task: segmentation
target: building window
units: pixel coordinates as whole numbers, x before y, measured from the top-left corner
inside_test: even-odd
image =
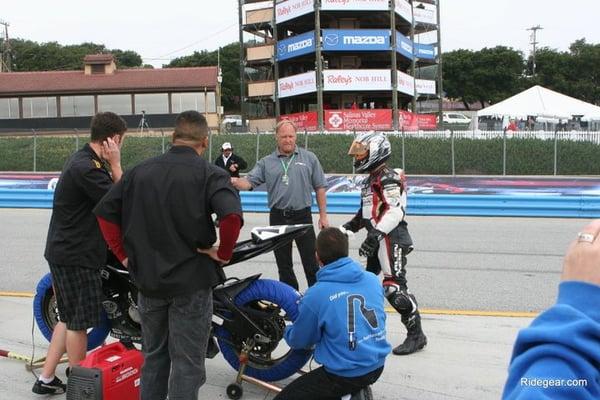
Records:
[[[110,111],[122,115],[131,115],[132,113],[131,95],[125,94],[121,95],[98,95],[98,111],[101,112]]]
[[[53,118],[57,117],[57,106],[56,97],[32,97],[30,98],[23,98],[23,118]]]
[[[172,112],[177,114],[188,110],[194,110],[200,112],[205,112],[205,93],[201,92],[193,93],[172,93]]]
[[[19,118],[19,113],[18,98],[4,98],[0,100],[0,119],[15,119]]]
[[[143,110],[144,111],[149,114],[168,114],[168,94],[164,93],[160,93],[156,94],[135,94],[135,110],[137,114],[141,114]]]
[[[92,116],[94,115],[94,96],[67,96],[60,98],[61,110],[61,117],[67,117]]]

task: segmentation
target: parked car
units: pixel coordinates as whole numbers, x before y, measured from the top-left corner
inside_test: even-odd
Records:
[[[242,116],[240,115],[226,115],[223,120],[222,122],[223,126],[228,127],[228,128],[234,126],[242,126]]]
[[[444,112],[443,115],[443,122],[449,124],[470,124],[471,120],[471,118],[470,118],[465,115],[460,113],[450,112]]]

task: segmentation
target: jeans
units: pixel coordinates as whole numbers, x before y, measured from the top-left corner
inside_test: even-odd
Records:
[[[316,248],[316,238],[314,229],[310,229],[307,233],[295,239],[303,266],[308,286],[312,286],[316,281],[316,274],[318,267],[315,254]],[[297,290],[299,289],[298,282],[293,269],[292,250],[292,244],[291,242],[274,251],[280,281],[285,283]],[[311,210],[308,208],[301,210],[296,210],[289,214],[285,213],[281,210],[273,208],[270,212],[270,225],[313,224]]]
[[[212,289],[203,289],[192,293],[168,298],[155,298],[147,297],[139,293],[138,302],[141,316],[144,362],[141,373],[141,400],[165,400],[168,394],[169,400],[197,400],[199,387],[206,381],[205,366],[205,358],[212,317]]]
[[[332,374],[325,371],[324,367],[320,367],[299,377],[284,388],[273,400],[339,400],[342,396],[355,393],[366,387],[375,383],[383,371],[383,366],[367,374],[356,377],[344,377]]]

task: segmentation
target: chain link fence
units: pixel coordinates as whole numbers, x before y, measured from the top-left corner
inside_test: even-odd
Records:
[[[394,167],[405,168],[410,174],[429,174],[452,175],[461,174],[504,175],[600,175],[600,132],[528,131],[511,132],[505,131],[443,130],[445,131],[389,132],[393,153],[389,163]],[[89,140],[89,131],[80,130],[53,132],[33,130],[0,135],[0,171],[60,171],[66,158]],[[356,132],[321,133],[298,132],[297,144],[314,152],[319,158],[326,173],[354,173],[351,159],[346,154]],[[251,168],[256,161],[273,151],[276,145],[273,132],[257,132],[222,134],[212,131],[205,157],[213,162],[221,152],[221,145],[227,141],[233,145],[235,153],[245,158]],[[171,146],[171,130],[154,130],[143,134],[134,132],[128,133],[122,152],[122,164],[127,168],[144,159],[164,153]]]

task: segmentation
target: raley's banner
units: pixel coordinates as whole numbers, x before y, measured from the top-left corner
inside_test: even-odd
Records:
[[[336,10],[347,11],[354,10],[352,11],[371,10],[389,10],[389,0],[321,0],[321,10]]]
[[[283,98],[316,91],[316,72],[313,71],[308,72],[284,78],[278,79],[278,97]]]
[[[298,17],[309,13],[314,11],[314,0],[289,0],[276,4],[276,23],[281,23]]]
[[[323,74],[324,90],[329,91],[352,91],[391,90],[391,75],[390,70],[368,69],[370,70],[324,70]]]
[[[280,61],[315,52],[315,44],[314,31],[312,31],[282,40],[277,43],[276,61]]]
[[[311,131],[318,131],[318,116],[316,111],[310,111],[312,112],[307,112],[288,114],[280,116],[279,120],[289,120],[295,123],[299,131],[304,131],[302,130]]]
[[[352,30],[322,29],[322,38],[323,50],[328,51],[390,51],[390,30],[374,30],[370,29]]]

